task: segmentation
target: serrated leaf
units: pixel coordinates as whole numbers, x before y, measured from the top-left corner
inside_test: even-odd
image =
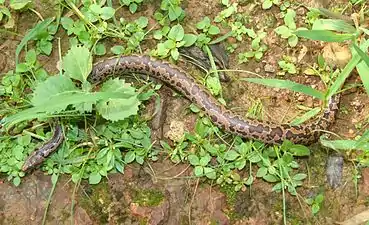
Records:
[[[63,68],[65,71],[66,75],[70,76],[72,78],[82,82],[83,83],[85,82],[92,69],[92,57],[90,51],[89,53],[89,49],[83,46],[72,46],[70,50],[68,52],[63,58]]]
[[[138,99],[138,95],[135,91],[135,88],[131,87],[130,85],[125,83],[124,80],[119,80],[118,78],[112,79],[104,83],[100,91],[107,92],[115,92],[132,95],[128,98],[124,99],[112,99],[108,101],[99,102],[96,107],[98,111],[104,118],[109,120],[114,121],[122,120],[132,115],[137,114],[138,110],[138,106],[140,105],[140,101]]]
[[[78,89],[70,78],[65,76],[56,75],[56,76],[49,77],[48,79],[43,82],[38,84],[35,89],[31,102],[33,106],[39,106],[47,102],[53,97],[61,93],[70,91],[74,91],[78,90]]]

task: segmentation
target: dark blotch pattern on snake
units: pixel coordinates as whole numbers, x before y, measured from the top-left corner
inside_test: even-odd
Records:
[[[244,119],[240,116],[227,109],[214,98],[205,88],[205,87],[190,76],[182,69],[165,61],[154,59],[148,56],[142,56],[130,55],[113,58],[100,62],[94,65],[93,70],[88,79],[93,83],[99,83],[105,80],[109,77],[116,77],[129,72],[134,72],[144,74],[160,80],[185,96],[200,107],[211,119],[216,125],[229,132],[248,139],[256,139],[269,144],[280,144],[285,140],[289,140],[296,144],[303,144],[307,145],[316,142],[321,134],[322,130],[327,130],[334,121],[338,111],[339,95],[333,96],[329,101],[328,107],[324,111],[322,116],[313,122],[301,125],[295,126],[287,124],[276,124],[250,119]]]

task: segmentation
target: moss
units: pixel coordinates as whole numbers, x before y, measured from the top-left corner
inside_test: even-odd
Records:
[[[135,189],[137,190],[133,190],[134,192],[132,199],[133,197],[133,202],[137,203],[141,206],[156,206],[160,204],[164,198],[164,194],[159,190],[153,189]]]
[[[80,201],[81,207],[85,209],[89,215],[97,220],[102,224],[108,223],[108,208],[111,202],[111,196],[110,196],[108,184],[104,181],[97,185],[90,186],[89,185],[85,191],[86,192],[88,196],[84,195],[83,196],[85,197],[81,197]]]

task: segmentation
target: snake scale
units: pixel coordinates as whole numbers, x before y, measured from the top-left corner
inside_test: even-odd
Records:
[[[205,87],[197,81],[181,68],[168,62],[152,58],[148,56],[133,55],[111,58],[95,64],[88,79],[91,83],[96,84],[100,83],[110,77],[114,77],[121,76],[122,74],[131,72],[143,74],[155,78],[168,85],[185,96],[203,110],[217,126],[226,131],[240,136],[247,139],[255,139],[268,144],[280,144],[285,140],[289,140],[294,143],[308,145],[317,141],[323,130],[327,130],[334,121],[338,110],[340,95],[335,95],[330,98],[328,105],[321,116],[312,122],[295,126],[287,124],[276,124],[269,122],[264,122],[253,119],[245,119],[229,110],[207,91]],[[32,166],[27,162],[39,162],[40,160],[32,159],[32,156],[41,159],[49,154],[35,153],[26,161],[24,168],[31,168]],[[55,136],[55,134],[63,135],[57,128],[53,138],[57,140],[60,146],[62,139]],[[49,141],[37,151],[43,149],[48,152],[52,152],[46,148],[51,142]],[[53,151],[58,147],[52,144]]]

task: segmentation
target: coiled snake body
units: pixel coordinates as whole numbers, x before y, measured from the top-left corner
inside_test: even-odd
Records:
[[[216,125],[224,130],[248,139],[255,139],[270,144],[280,144],[285,140],[289,140],[296,144],[302,144],[307,145],[317,141],[322,131],[327,129],[334,121],[338,109],[339,99],[339,95],[332,96],[328,104],[321,117],[316,120],[306,124],[295,126],[287,124],[276,124],[250,119],[244,119],[238,115],[227,109],[221,104],[205,88],[205,87],[190,76],[182,69],[165,61],[154,59],[148,56],[141,56],[132,55],[113,58],[95,64],[91,73],[88,79],[91,83],[99,83],[105,80],[109,77],[114,77],[122,75],[123,73],[134,72],[148,75],[149,76],[158,79],[184,95],[190,100],[201,108],[211,119]]]

